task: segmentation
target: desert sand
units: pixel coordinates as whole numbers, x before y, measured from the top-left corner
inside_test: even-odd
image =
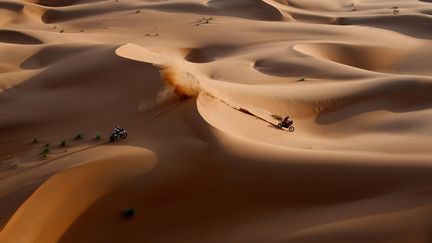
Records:
[[[154,243],[191,242],[219,243],[316,242],[432,242],[432,2],[427,0],[87,0],[1,0],[0,7],[0,243],[101,242],[150,242]],[[128,138],[114,143],[107,143],[109,134],[117,123],[128,131]],[[294,120],[295,132],[278,129],[274,126],[287,114]],[[131,208],[135,215],[128,218],[122,212]]]

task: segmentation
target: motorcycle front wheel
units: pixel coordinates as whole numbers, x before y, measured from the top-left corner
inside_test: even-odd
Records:
[[[292,132],[296,129],[292,126],[291,126],[288,128],[289,132]]]

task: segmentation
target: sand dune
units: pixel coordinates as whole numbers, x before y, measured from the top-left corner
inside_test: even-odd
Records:
[[[385,71],[394,68],[397,62],[405,58],[404,51],[399,49],[394,49],[382,46],[361,46],[342,44],[333,44],[320,43],[316,44],[308,44],[298,45],[293,48],[308,55],[325,59],[335,62],[373,71]]]
[[[64,0],[60,1],[46,0],[26,0],[26,2],[37,4],[45,6],[56,7],[61,7],[73,5],[86,4],[102,1],[105,1],[103,0]]]
[[[431,1],[313,0],[135,0],[102,1],[95,0],[10,0],[0,2],[0,210],[0,242],[40,243],[59,242],[393,242],[430,242],[432,167],[431,161],[432,82],[430,64],[432,53],[430,42]],[[125,140],[108,145],[107,137],[116,123],[126,128],[130,136]],[[276,125],[286,114],[294,119],[295,132],[277,129]],[[132,217],[124,217],[125,208],[134,211]]]
[[[432,17],[427,15],[400,15],[398,16],[378,16],[356,17],[347,17],[339,18],[337,21],[338,24],[347,25],[361,25],[374,27],[387,29],[405,34],[411,36],[418,38],[427,39],[431,39],[430,29],[431,27],[431,21]],[[411,23],[415,23],[414,25]],[[415,31],[412,30],[415,29]]]
[[[52,242],[57,240],[75,219],[90,205],[96,201],[106,193],[128,181],[132,180],[150,169],[154,164],[155,157],[149,152],[144,149],[133,148],[122,148],[117,154],[110,152],[110,156],[104,159],[85,161],[85,164],[77,166],[56,175],[51,178],[39,188],[27,203],[22,206],[16,213],[17,217],[10,220],[10,224],[14,227],[33,228],[25,234],[12,232],[9,241],[48,241]],[[33,214],[34,221],[30,222],[26,219],[19,217],[20,214],[29,214]],[[99,150],[99,153],[106,153],[111,149],[105,148],[105,150]],[[61,215],[55,223],[54,215]],[[55,227],[50,226],[44,227],[47,223],[51,224],[54,223]],[[8,227],[1,233],[8,234]],[[75,198],[78,201],[71,201],[71,197]],[[63,211],[64,213],[58,214],[59,211]],[[77,180],[83,184],[77,184]],[[86,186],[86,190],[81,189]],[[47,204],[51,206],[45,208]],[[43,206],[46,210],[41,210]],[[81,195],[76,198],[75,195]]]
[[[41,44],[42,42],[36,38],[33,37],[17,31],[9,30],[1,30],[0,33],[0,42],[18,44],[26,44],[28,45]]]
[[[7,10],[17,12],[21,10],[22,10],[23,7],[24,6],[18,3],[12,2],[1,2],[0,5],[0,9],[3,10]]]

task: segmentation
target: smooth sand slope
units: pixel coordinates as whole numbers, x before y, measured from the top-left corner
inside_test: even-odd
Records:
[[[297,242],[431,242],[432,208],[432,31],[431,1],[312,0],[57,0],[0,0],[0,178],[0,242],[37,243],[64,242],[215,242]],[[112,144],[106,143],[108,134],[117,123],[130,133],[126,140]],[[291,133],[274,127],[285,114],[294,119],[295,132]],[[128,219],[123,216],[124,209],[134,209],[134,216]],[[46,146],[48,150],[44,159],[42,152]],[[67,146],[59,146],[63,139]]]

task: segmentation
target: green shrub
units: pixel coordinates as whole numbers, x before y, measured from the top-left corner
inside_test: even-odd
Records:
[[[38,139],[36,138],[32,140],[32,144],[34,144],[38,143]]]
[[[101,138],[101,134],[99,133],[98,132],[95,136],[96,141],[97,140],[100,140]]]
[[[123,217],[126,218],[130,218],[134,216],[135,214],[135,209],[131,208],[126,208],[128,209],[124,209],[122,213]]]
[[[45,147],[42,152],[43,155],[45,155],[49,153],[49,148],[47,147]]]
[[[76,135],[74,139],[77,140],[78,140],[82,139],[83,135],[80,133]]]
[[[66,145],[66,141],[64,140],[63,139],[60,143],[60,147],[65,147]]]

